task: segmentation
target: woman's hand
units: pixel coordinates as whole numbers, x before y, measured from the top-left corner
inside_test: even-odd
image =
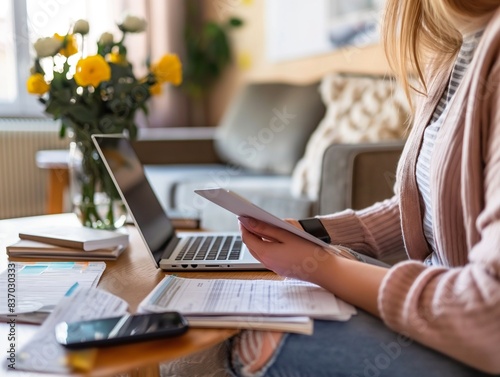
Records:
[[[273,226],[251,218],[239,217],[240,227],[242,235],[242,239],[254,257],[264,264],[265,267],[283,276],[297,278],[303,280],[314,282],[320,274],[320,270],[324,270],[328,265],[327,261],[335,257],[322,248],[285,230]],[[300,228],[300,224],[296,222]]]
[[[321,286],[347,302],[364,309],[375,315],[379,316],[377,303],[379,288],[388,269],[336,256],[317,245],[287,231],[250,218],[239,217],[240,227],[243,241],[253,255],[269,269],[281,275],[311,282]]]

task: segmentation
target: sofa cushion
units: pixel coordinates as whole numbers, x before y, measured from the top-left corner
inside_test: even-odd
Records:
[[[145,166],[145,173],[163,207],[167,210],[199,214],[202,228],[209,230],[238,230],[237,220],[233,214],[195,194],[194,189],[221,187],[233,190],[258,205],[279,217],[289,217],[300,218],[310,216],[312,207],[312,203],[306,198],[293,198],[290,193],[291,176],[285,176],[261,174],[225,165],[210,164],[212,165],[175,165],[161,166],[151,165]]]
[[[327,76],[321,82],[321,96],[327,107],[327,111],[324,118],[309,139],[304,157],[299,161],[293,173],[292,193],[298,197],[305,195],[315,201],[318,197],[323,155],[326,149],[333,144],[343,143],[350,144],[367,143],[391,140],[403,140],[407,131],[407,122],[409,118],[409,108],[405,95],[399,86],[392,80],[380,77],[351,76],[347,75],[336,74]]]
[[[162,206],[167,210],[175,207],[175,202],[173,194],[175,186],[181,181],[192,178],[200,178],[213,181],[215,185],[216,183],[223,182],[222,178],[229,174],[228,166],[220,164],[209,164],[205,165],[148,165],[144,166],[145,173],[150,183]]]
[[[257,171],[281,174],[291,174],[296,163],[303,154],[307,140],[312,132],[317,126],[324,114],[325,110],[318,91],[318,84],[301,86],[285,84],[248,84],[243,89],[230,105],[216,131],[216,148],[221,158],[233,165],[240,166]]]

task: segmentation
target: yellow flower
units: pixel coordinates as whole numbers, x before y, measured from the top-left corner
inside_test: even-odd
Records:
[[[60,54],[66,57],[70,57],[78,52],[78,48],[76,40],[74,36],[75,35],[69,34],[64,36],[58,35],[60,34],[55,33],[54,38],[61,41],[63,46],[59,51]]]
[[[119,53],[115,52],[111,52],[107,57],[109,62],[119,65],[126,65],[127,62],[125,56]]]
[[[252,66],[252,57],[250,53],[248,52],[242,52],[238,57],[238,66],[243,70],[249,70]]]
[[[76,67],[76,72],[74,76],[76,83],[81,86],[90,86],[97,87],[101,82],[110,80],[111,76],[111,69],[109,65],[101,55],[95,55],[79,60]]]
[[[152,85],[149,89],[150,94],[154,96],[154,95],[158,95],[162,93],[162,84],[158,83]]]
[[[154,75],[159,83],[163,83],[167,82],[176,85],[180,85],[182,81],[182,66],[180,61],[177,55],[171,54],[166,54],[155,64],[151,66],[151,71]]]
[[[26,85],[28,93],[42,95],[48,91],[50,87],[46,82],[42,74],[38,73],[36,73],[32,75],[27,79]]]

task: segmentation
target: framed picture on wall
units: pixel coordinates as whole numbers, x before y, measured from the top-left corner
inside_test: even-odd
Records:
[[[266,45],[267,56],[270,61],[276,62],[303,58],[314,55],[326,53],[340,48],[359,47],[379,42],[379,29],[384,0],[316,0],[312,1],[294,0],[266,0]]]

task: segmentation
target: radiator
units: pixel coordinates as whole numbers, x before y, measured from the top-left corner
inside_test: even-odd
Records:
[[[48,179],[48,171],[36,167],[35,155],[38,150],[53,149],[63,149],[68,148],[68,141],[59,139],[59,124],[51,120],[43,119],[0,118],[0,219],[45,214]]]

